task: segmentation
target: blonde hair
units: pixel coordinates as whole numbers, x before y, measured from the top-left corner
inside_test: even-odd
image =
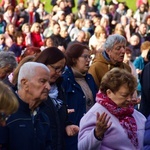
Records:
[[[22,28],[21,28],[23,32],[25,29],[25,27],[29,27],[30,29],[30,25],[28,23],[24,23],[26,24],[23,24]]]
[[[15,95],[7,85],[0,81],[0,110],[4,111],[4,112],[8,114],[6,115],[9,115],[16,112],[19,106],[18,101]]]
[[[107,35],[106,31],[104,27],[100,25],[99,25],[95,28],[94,33],[97,38],[99,38],[101,33],[105,33],[105,35]]]
[[[33,23],[33,25],[31,27],[30,31],[33,32],[35,31],[35,28],[37,25],[40,26],[40,23],[37,22]]]

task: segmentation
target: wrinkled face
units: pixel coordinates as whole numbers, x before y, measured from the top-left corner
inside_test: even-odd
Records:
[[[127,84],[124,84],[124,86],[123,84],[117,92],[112,92],[109,88],[107,91],[107,96],[114,102],[119,106],[122,107],[126,107],[132,99],[132,97],[133,93],[130,92],[128,87]]]
[[[111,50],[107,51],[108,54],[111,60],[114,64],[121,62],[123,62],[125,51],[125,47],[127,46],[123,43],[119,43],[115,45],[114,46]]]
[[[55,83],[57,79],[61,76],[64,70],[65,65],[66,61],[64,57],[63,59],[62,59],[56,63],[55,64],[47,65],[47,66],[50,70],[50,75],[49,73],[50,79],[50,81],[49,79],[50,83]]]
[[[87,72],[89,68],[89,64],[91,59],[90,52],[86,49],[85,49],[82,54],[76,61],[76,65],[74,66],[76,69],[77,70],[81,73],[86,73]]]
[[[39,102],[44,100],[47,99],[48,94],[50,89],[49,78],[49,72],[46,70],[42,68],[37,68],[36,72],[37,71],[38,73],[30,80],[23,79],[25,80],[24,84],[25,82],[26,91],[29,96],[30,97],[31,97],[33,101],[39,101]]]

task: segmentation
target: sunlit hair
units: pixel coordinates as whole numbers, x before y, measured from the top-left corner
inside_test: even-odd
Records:
[[[37,72],[37,68],[42,68],[46,70],[48,72],[50,72],[48,68],[48,67],[41,63],[33,62],[27,62],[23,64],[20,69],[18,77],[18,89],[22,88],[21,84],[21,80],[24,79],[30,80],[34,77],[36,76]]]
[[[120,89],[121,86],[126,84],[130,93],[128,94],[133,94],[136,89],[137,85],[137,81],[136,79],[131,73],[124,69],[117,68],[113,68],[113,69],[106,73],[103,77],[101,81],[100,87],[100,91],[106,94],[106,91],[109,89],[113,92],[115,93],[116,92]]]
[[[34,23],[33,24],[31,27],[30,31],[33,32],[35,31],[36,26],[40,26],[40,23],[36,22]]]
[[[148,41],[146,41],[142,43],[140,48],[141,50],[141,52],[145,50],[146,50],[150,49],[150,42]]]
[[[0,81],[0,111],[3,111],[9,115],[17,111],[18,107],[19,106],[18,101],[15,95],[7,85]]]
[[[8,24],[7,24],[6,28],[6,32],[9,33],[9,29],[11,25],[12,26],[15,28],[15,25],[11,23],[10,23]]]
[[[97,39],[98,38],[100,37],[100,34],[105,33],[105,35],[107,35],[106,32],[106,30],[103,26],[99,25],[95,28],[94,33]]]
[[[124,36],[117,34],[111,34],[113,35],[109,35],[104,44],[104,49],[107,51],[112,50],[115,45],[118,44],[124,44],[126,47],[126,40]]]
[[[80,29],[83,27],[84,19],[77,19],[75,22],[75,28],[76,26],[79,30]]]
[[[25,28],[27,27],[31,28],[30,27],[29,23],[24,23],[22,26],[21,30],[24,32]]]

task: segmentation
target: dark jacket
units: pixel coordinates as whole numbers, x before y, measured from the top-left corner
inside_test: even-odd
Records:
[[[71,123],[67,121],[67,110],[66,106],[65,97],[63,89],[61,85],[61,81],[58,81],[57,85],[58,89],[58,99],[62,100],[62,104],[58,106],[57,105],[55,106],[52,99],[50,97],[44,102],[43,103],[41,107],[45,114],[46,113],[50,120],[50,124],[52,133],[52,150],[65,150],[65,143],[64,139],[65,133],[65,129],[66,125],[72,124]]]
[[[73,122],[73,124],[78,125],[79,125],[80,120],[86,112],[86,99],[83,91],[79,84],[75,81],[74,75],[71,68],[69,67],[68,67],[63,75],[63,84],[62,84],[65,91],[67,104],[69,110],[70,109],[75,109],[75,112],[70,114],[69,115],[69,121]],[[87,73],[85,77],[85,79],[91,90],[93,95],[93,100],[95,100],[95,98],[97,91],[97,87],[92,76],[91,75]],[[66,150],[77,150],[77,137],[78,135],[71,137],[66,136]]]
[[[0,146],[2,143],[4,150],[5,148],[8,150],[51,150],[51,136],[49,119],[48,119],[47,115],[40,111],[40,109],[34,114],[33,112],[31,115],[31,110],[29,109],[29,105],[18,98],[20,106],[17,112],[11,115],[7,121],[7,125],[4,127],[0,127]]]
[[[144,139],[144,146],[143,150],[150,150],[150,115],[147,119],[145,126],[145,130]]]
[[[149,116],[150,112],[150,61],[144,68],[141,75],[141,81],[140,79],[141,87],[141,98],[140,109],[139,109],[141,113],[145,115],[147,117]]]

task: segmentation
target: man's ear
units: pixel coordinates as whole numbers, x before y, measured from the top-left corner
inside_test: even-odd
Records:
[[[22,79],[21,82],[22,87],[24,87],[24,89],[28,89],[28,80],[26,79]]]

